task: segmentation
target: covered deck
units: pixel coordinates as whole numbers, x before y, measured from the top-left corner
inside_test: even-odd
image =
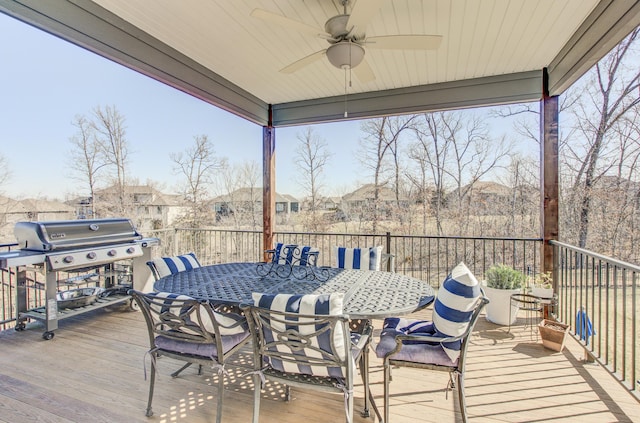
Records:
[[[83,314],[63,321],[54,340],[43,341],[41,324],[33,323],[22,333],[11,330],[0,332],[2,374],[0,378],[0,422],[180,422],[199,423],[215,420],[216,387],[210,374],[197,375],[196,370],[188,370],[174,380],[169,375],[181,365],[166,358],[161,359],[153,404],[154,416],[149,419],[144,416],[149,384],[144,377],[144,358],[149,371],[148,340],[142,314],[112,307]],[[544,421],[621,422],[640,421],[640,403],[599,365],[584,362],[583,348],[570,337],[563,352],[558,353],[545,349],[520,318],[512,330],[489,323],[481,316],[472,338],[466,375],[466,392],[469,417],[473,422],[540,422]],[[399,368],[393,370],[391,422],[454,422],[460,419],[455,390],[446,394],[448,374]],[[343,422],[343,400],[341,396],[293,390],[293,400],[284,402],[284,387],[268,383],[261,406],[261,422]],[[237,367],[229,367],[230,379],[225,391],[223,422],[245,423],[251,420],[253,386],[251,376],[246,374],[251,365],[251,353],[249,349],[236,357]],[[373,393],[378,404],[382,407],[382,362],[372,354],[370,371]],[[356,385],[356,411],[363,405],[362,384]],[[355,422],[374,421],[356,414]],[[430,310],[419,312],[419,317],[430,318]],[[378,331],[382,322],[376,321]]]

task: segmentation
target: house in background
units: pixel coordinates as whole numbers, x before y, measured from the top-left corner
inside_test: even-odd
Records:
[[[183,196],[163,193],[149,185],[133,185],[124,187],[127,198],[127,205],[128,209],[124,217],[132,219],[140,231],[159,229],[169,227],[179,218],[188,212],[188,207],[184,205]],[[75,199],[71,203],[74,207],[77,219],[90,218],[99,218],[103,216],[112,216],[111,209],[117,194],[117,189],[113,186],[95,192],[95,198],[83,197]],[[96,211],[95,216],[92,215],[92,204]]]
[[[6,197],[0,196],[0,243],[11,243],[15,242],[15,238],[13,234],[13,229],[16,223],[22,221],[41,221],[64,220],[71,220],[75,219],[75,208],[71,206],[58,201],[35,199],[16,200]]]
[[[343,196],[340,207],[345,213],[350,214],[355,213],[367,215],[373,208],[376,196],[375,191],[375,184],[365,184],[354,191]],[[397,204],[398,200],[396,196],[396,192],[392,189],[385,186],[378,186],[378,210],[386,215],[390,215],[392,210]],[[405,207],[409,206],[409,200],[403,196],[399,196],[400,206]]]
[[[226,216],[230,214],[244,214],[258,212],[261,216],[262,212],[262,187],[256,187],[252,188],[247,187],[240,188],[228,194],[219,196],[211,200],[212,206],[215,211],[217,216]],[[276,214],[287,215],[294,213],[298,213],[301,209],[299,200],[288,194],[282,194],[276,193],[275,206]]]

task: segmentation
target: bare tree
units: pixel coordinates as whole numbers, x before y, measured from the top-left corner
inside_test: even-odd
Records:
[[[572,87],[572,90],[579,90],[581,94],[580,98],[572,109],[576,134],[580,136],[581,142],[574,142],[563,150],[565,163],[575,171],[569,198],[570,202],[578,205],[577,216],[577,242],[580,247],[586,247],[589,233],[593,202],[593,189],[600,179],[617,166],[616,127],[627,114],[636,110],[640,102],[640,71],[635,61],[638,56],[638,45],[637,40],[640,29],[636,29],[593,68],[585,82]]]
[[[414,128],[416,140],[410,149],[410,157],[419,167],[419,178],[412,178],[413,182],[418,188],[421,198],[423,213],[423,232],[427,231],[427,214],[428,205],[432,207],[436,224],[437,235],[442,235],[444,231],[442,220],[442,214],[445,198],[445,193],[447,181],[446,168],[448,164],[451,147],[452,139],[444,136],[443,113],[430,113],[421,115]],[[430,194],[429,190],[429,179],[433,187]]]
[[[446,172],[454,181],[456,188],[454,197],[458,221],[458,232],[463,233],[469,233],[469,219],[472,195],[474,184],[486,175],[495,170],[503,159],[507,157],[509,148],[504,139],[494,140],[489,137],[488,127],[478,116],[470,114],[462,114],[458,112],[445,112],[441,114],[445,131],[444,136],[451,139],[452,154],[450,163],[446,168]]]
[[[505,176],[498,180],[510,190],[510,197],[506,203],[494,208],[496,215],[502,215],[506,220],[504,226],[505,232],[495,235],[515,234],[522,236],[539,236],[539,213],[535,212],[539,208],[540,196],[539,162],[530,157],[526,157],[521,154],[514,153],[509,156],[510,160]]]
[[[247,226],[254,230],[259,228],[261,223],[262,210],[260,206],[261,202],[261,192],[259,184],[261,180],[261,172],[260,167],[256,161],[247,161],[232,166],[226,165],[220,174],[222,187],[224,194],[224,200],[223,210],[218,214],[221,221],[232,219],[235,229]]]
[[[307,225],[308,229],[314,231],[318,231],[322,225],[321,218],[318,213],[319,202],[321,198],[322,180],[322,173],[331,155],[328,150],[326,142],[314,133],[312,127],[307,127],[305,132],[297,135],[299,142],[295,150],[294,163],[301,176],[298,182],[309,199],[308,204],[309,209]]]
[[[216,171],[224,167],[224,160],[215,156],[214,147],[206,135],[194,136],[194,144],[183,152],[177,153],[173,153],[169,156],[174,163],[174,171],[184,176],[183,187],[183,192],[185,199],[189,205],[190,210],[190,214],[187,220],[194,228],[198,228],[203,224],[207,206],[206,200],[208,196],[208,185],[212,183],[214,174]]]
[[[93,110],[94,120],[91,121],[92,128],[95,132],[97,142],[100,147],[101,159],[105,164],[113,176],[116,200],[115,204],[111,204],[115,212],[121,214],[125,214],[130,203],[126,197],[126,192],[128,156],[128,144],[126,139],[125,118],[118,111],[115,106],[106,106],[104,109],[99,106]]]
[[[0,155],[0,189],[10,180],[11,174],[9,164],[5,156],[1,154]]]
[[[101,154],[101,147],[96,138],[94,126],[85,116],[77,115],[72,124],[78,129],[77,133],[69,140],[72,146],[70,153],[68,166],[72,172],[71,177],[86,185],[89,193],[90,201],[90,216],[95,217],[96,213],[94,199],[97,186],[99,173],[106,165],[103,154]]]
[[[397,149],[397,143],[401,135],[410,128],[415,116],[414,114],[409,116],[401,116],[385,117],[365,121],[362,125],[362,129],[366,136],[360,143],[362,154],[359,158],[364,167],[370,170],[374,181],[374,198],[371,212],[372,230],[373,234],[377,232],[380,219],[380,203],[379,199],[380,187],[384,185],[389,181],[387,173],[389,170],[393,170],[393,175],[400,174],[392,169],[397,169],[394,161],[390,159],[390,151],[393,145]]]

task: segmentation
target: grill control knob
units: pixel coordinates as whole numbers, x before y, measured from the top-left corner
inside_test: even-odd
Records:
[[[73,262],[74,261],[74,257],[70,255],[69,256],[65,256],[62,261],[67,264],[69,264]]]
[[[117,251],[114,249],[107,251],[107,255],[111,257],[115,257],[117,255]]]
[[[131,254],[135,253],[135,249],[134,247],[131,247],[127,248],[126,252],[127,254]]]
[[[87,259],[92,260],[96,259],[97,255],[95,252],[90,252],[86,255]]]

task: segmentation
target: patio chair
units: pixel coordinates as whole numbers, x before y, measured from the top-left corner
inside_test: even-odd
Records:
[[[319,253],[317,248],[309,246],[300,246],[296,244],[291,244],[277,243],[274,249],[265,251],[270,255],[270,261],[275,264],[282,264],[306,266],[316,266]]]
[[[383,253],[383,247],[379,246],[367,248],[351,248],[336,246],[333,249],[333,257],[335,258],[332,267],[337,268],[352,269],[385,270],[395,272],[395,256],[387,253]]]
[[[475,278],[463,263],[460,263],[445,280],[438,293],[433,310],[433,321],[426,321],[402,318],[389,318],[385,319],[379,342],[376,348],[376,355],[384,360],[384,422],[389,423],[389,396],[391,377],[391,366],[433,370],[449,372],[449,382],[447,389],[457,386],[459,405],[463,423],[467,421],[466,405],[464,390],[464,378],[467,348],[470,336],[480,313],[488,301]]]
[[[366,394],[364,415],[368,415],[368,402],[373,399],[369,391],[367,362],[363,358],[366,353],[371,337],[372,329],[370,325],[363,326],[363,331],[358,333],[350,332],[348,316],[343,315],[343,294],[303,295],[292,295],[284,294],[272,295],[253,293],[254,305],[242,307],[248,319],[254,346],[254,361],[256,368],[254,375],[255,389],[253,423],[259,422],[259,416],[262,382],[268,380],[279,381],[287,386],[286,399],[290,399],[290,387],[308,388],[329,392],[336,392],[344,395],[345,418],[348,423],[353,422],[353,391],[355,372],[355,363],[359,362]]]
[[[224,367],[229,357],[235,353],[251,339],[245,317],[215,312],[209,303],[196,300],[188,296],[163,292],[147,293],[131,290],[131,294],[141,309],[147,325],[150,347],[148,353],[151,357],[151,369],[148,402],[146,412],[147,417],[153,416],[152,405],[158,357],[166,357],[185,362],[184,366],[170,375],[175,378],[185,369],[193,364],[198,364],[198,374],[201,374],[203,365],[211,366],[218,377],[217,423],[221,423],[225,372]]]
[[[195,253],[192,252],[187,254],[170,257],[163,257],[157,258],[146,263],[149,267],[156,281],[157,280],[163,277],[183,271],[186,271],[201,267],[200,263],[196,257]]]

